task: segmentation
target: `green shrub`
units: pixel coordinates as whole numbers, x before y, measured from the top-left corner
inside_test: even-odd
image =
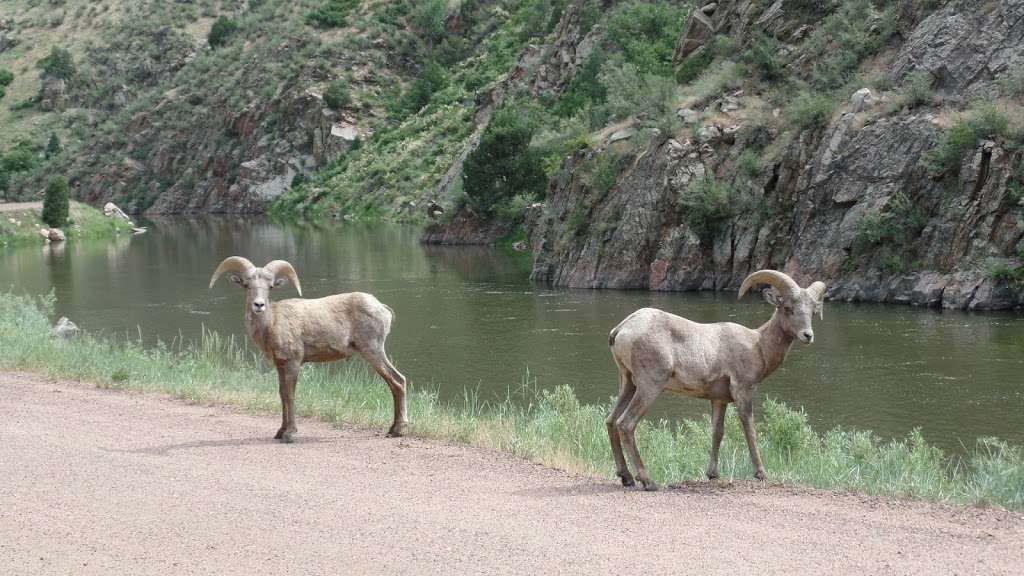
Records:
[[[736,214],[736,205],[737,197],[732,188],[716,180],[709,172],[703,179],[691,184],[679,195],[679,204],[682,209],[683,217],[690,228],[704,244],[710,245],[721,230],[724,223],[730,218]]]
[[[711,51],[705,48],[702,48],[697,51],[689,55],[677,68],[675,77],[677,82],[681,84],[687,84],[697,79],[714,61],[714,56]]]
[[[994,105],[986,105],[980,108],[970,111],[959,119],[950,130],[946,132],[935,148],[924,156],[923,160],[928,171],[934,175],[950,172],[954,174],[958,173],[964,154],[975,148],[981,139],[988,138],[1006,137],[1010,135],[1010,127],[1008,115],[1000,108]]]
[[[209,44],[211,48],[217,48],[226,44],[233,35],[239,31],[239,24],[234,20],[221,15],[213,24],[207,38]]]
[[[813,57],[812,82],[819,89],[836,90],[851,82],[862,61],[882,48],[896,31],[892,6],[877,10],[870,0],[845,0],[837,11],[825,17],[804,46],[804,52]]]
[[[749,177],[754,177],[760,174],[763,168],[763,162],[758,154],[752,150],[748,149],[741,153],[736,162],[736,167],[739,172]]]
[[[641,74],[656,74],[664,76],[672,76],[672,58],[677,38],[684,25],[687,12],[685,8],[675,6],[663,0],[638,1],[634,0],[618,5],[609,16],[606,27],[608,35],[615,44],[620,47],[627,62],[636,66]]]
[[[546,181],[540,155],[529,147],[535,128],[533,120],[520,109],[510,106],[497,111],[485,129],[478,147],[465,159],[462,176],[463,187],[471,203],[484,213],[490,213],[496,205],[517,195],[542,196]]]
[[[67,183],[62,177],[54,177],[49,181],[44,199],[42,215],[42,220],[49,226],[55,228],[62,228],[66,225],[69,211],[69,191]]]
[[[589,104],[603,104],[607,98],[607,90],[599,78],[602,65],[607,60],[607,55],[603,50],[597,49],[576,71],[572,79],[551,109],[556,116],[567,117],[572,116]]]
[[[62,146],[59,138],[56,133],[51,133],[45,151],[46,158],[52,158],[60,153],[62,149]]]
[[[787,108],[785,112],[785,117],[789,122],[802,130],[818,129],[828,123],[836,103],[829,95],[811,91],[805,91],[798,94]]]
[[[935,99],[935,95],[932,89],[932,77],[930,73],[926,71],[917,71],[907,75],[904,84],[900,99],[903,105],[912,108],[924,105],[932,105]]]
[[[13,83],[14,75],[8,70],[4,69],[0,69],[0,99],[2,99],[6,92],[6,88],[12,81]]]
[[[347,18],[350,11],[359,5],[359,0],[326,0],[317,8],[307,15],[307,22],[314,26],[322,28],[334,28],[347,26],[348,22]]]
[[[444,24],[447,13],[447,0],[417,0],[411,15],[411,21],[420,31],[424,38],[432,40],[438,40],[444,33]]]
[[[892,197],[880,213],[864,216],[859,226],[853,247],[857,253],[862,253],[872,248],[882,246],[897,250],[901,257],[918,237],[927,224],[927,216],[905,193],[899,192]]]
[[[614,118],[622,119],[633,115],[649,119],[657,119],[664,118],[666,114],[674,116],[678,97],[677,86],[672,78],[651,74],[643,74],[634,64],[624,63],[613,59],[607,61],[602,68],[599,78],[606,91],[608,111]],[[646,124],[653,125],[657,122]]]
[[[421,69],[417,77],[409,88],[402,96],[397,107],[401,116],[420,111],[430,102],[433,95],[445,86],[446,80],[444,69],[436,61],[428,61]]]
[[[339,79],[332,82],[328,85],[323,95],[325,104],[332,109],[339,110],[347,106],[351,103],[351,96],[344,81]]]
[[[774,38],[760,31],[752,40],[748,49],[743,56],[743,61],[749,65],[764,81],[774,81],[783,77],[786,65],[786,61],[782,49],[782,44]]]
[[[64,80],[70,80],[77,72],[73,57],[69,51],[63,48],[57,47],[52,47],[50,53],[45,57],[39,60],[36,66],[47,76]]]

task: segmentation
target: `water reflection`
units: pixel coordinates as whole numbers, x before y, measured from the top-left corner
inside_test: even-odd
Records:
[[[616,373],[606,345],[607,332],[626,315],[641,306],[655,306],[702,322],[731,321],[754,327],[768,319],[771,310],[753,295],[738,303],[733,295],[557,290],[528,283],[529,257],[483,248],[444,248],[419,246],[415,229],[392,226],[329,225],[313,227],[274,224],[262,218],[154,219],[145,235],[108,242],[77,242],[61,247],[24,247],[0,251],[0,286],[14,286],[18,292],[44,293],[54,289],[59,299],[57,315],[67,315],[86,329],[143,335],[146,340],[198,337],[203,326],[244,338],[242,293],[230,283],[207,290],[210,273],[224,256],[241,254],[260,264],[275,258],[289,259],[298,269],[307,298],[354,290],[370,291],[397,311],[388,350],[416,386],[438,386],[444,396],[459,397],[465,388],[477,388],[484,397],[501,397],[520,384],[527,369],[540,387],[571,384],[584,401],[604,401],[617,391]],[[1024,318],[1012,315],[973,315],[898,307],[828,303],[824,321],[816,321],[814,346],[797,346],[781,370],[763,385],[762,392],[805,409],[819,428],[841,425],[872,429],[884,436],[901,436],[921,426],[926,437],[951,449],[987,434],[1024,442]],[[700,416],[708,411],[705,403],[667,397],[655,405],[655,417]],[[292,297],[294,289],[286,288],[277,297]]]

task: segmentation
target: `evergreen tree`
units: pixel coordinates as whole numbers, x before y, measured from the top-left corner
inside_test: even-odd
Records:
[[[61,228],[65,226],[67,222],[69,210],[69,190],[67,182],[61,177],[54,177],[50,181],[47,187],[44,202],[42,216],[43,221],[49,226],[53,228]]]

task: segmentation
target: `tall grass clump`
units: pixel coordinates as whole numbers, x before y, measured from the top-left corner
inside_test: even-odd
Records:
[[[866,493],[973,504],[989,504],[1024,509],[1024,451],[994,438],[979,441],[973,453],[961,459],[952,459],[926,443],[918,429],[905,438],[885,442],[868,432],[835,428],[821,435],[810,426],[806,413],[767,399],[759,413],[759,445],[772,480],[823,488],[858,490]],[[167,393],[192,402],[233,404],[261,411],[278,411],[276,375],[255,351],[209,331],[197,342],[162,344],[147,348],[129,339],[118,341],[85,334],[68,342],[51,335],[48,317],[54,315],[54,296],[34,297],[0,293],[0,370],[28,370],[54,377],[87,380],[105,388]],[[610,477],[613,470],[604,419],[610,405],[582,404],[569,386],[539,391],[526,378],[524,384],[511,389],[504,400],[491,402],[468,390],[458,402],[441,401],[436,391],[411,388],[408,400],[414,435],[459,441],[508,453],[578,473]],[[306,366],[296,404],[301,416],[381,428],[391,420],[392,400],[384,385],[358,362],[328,367]],[[641,422],[636,438],[654,479],[660,483],[702,479],[710,442],[710,423],[707,417],[675,424],[665,420]],[[753,473],[737,417],[730,414],[720,454],[720,473],[725,480],[750,478]]]
[[[922,158],[926,167],[934,176],[945,173],[958,174],[964,154],[975,148],[982,138],[1005,138],[1011,136],[1010,119],[1006,111],[996,105],[985,105],[969,111],[958,119],[951,129],[947,131],[934,149]]]

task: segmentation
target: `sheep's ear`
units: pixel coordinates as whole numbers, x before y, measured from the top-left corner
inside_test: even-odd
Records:
[[[774,307],[779,308],[782,304],[782,298],[777,291],[773,288],[768,288],[762,292],[763,297],[765,301]]]
[[[241,286],[242,284],[242,279],[240,275],[236,274],[230,274],[229,277],[231,282],[232,282]]]
[[[286,277],[279,277],[275,278],[273,286],[275,287],[279,287],[285,285],[288,281]]]

